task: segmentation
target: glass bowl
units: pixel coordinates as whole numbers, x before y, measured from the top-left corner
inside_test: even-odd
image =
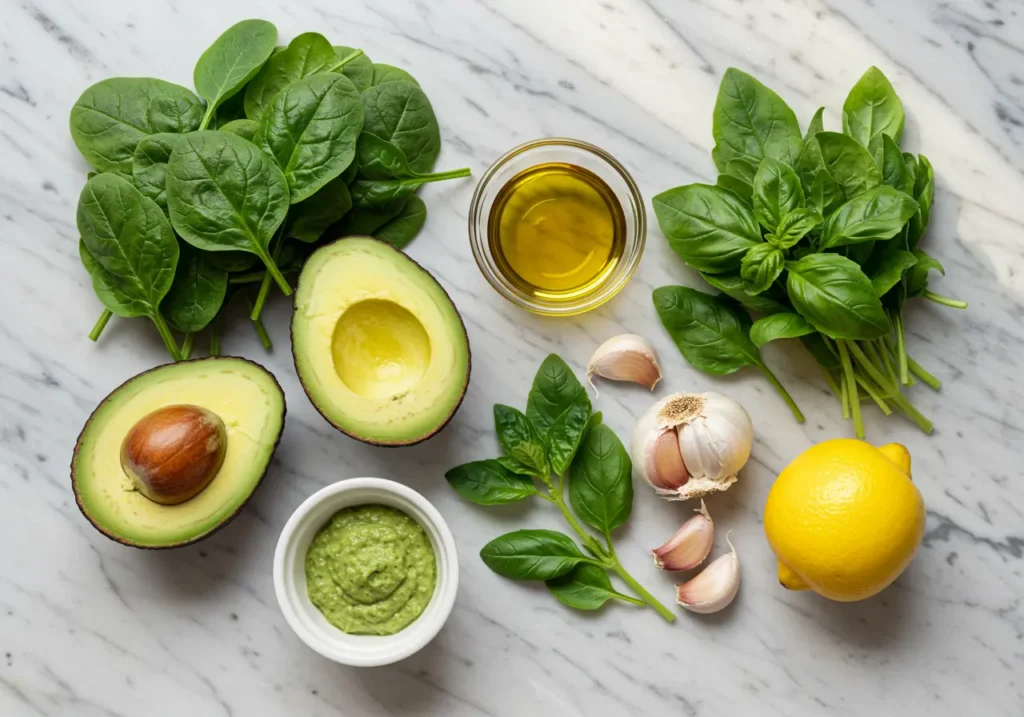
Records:
[[[483,175],[473,195],[468,221],[470,241],[475,260],[484,276],[497,292],[514,304],[535,313],[553,316],[569,316],[589,311],[607,302],[625,286],[638,266],[644,249],[646,234],[646,217],[643,200],[636,184],[625,168],[607,152],[589,143],[569,138],[549,138],[529,142],[513,149],[498,159]],[[612,271],[592,292],[562,300],[554,300],[535,296],[510,281],[499,268],[490,248],[488,226],[492,207],[498,194],[510,179],[530,167],[553,162],[577,165],[594,173],[612,190],[625,215],[625,246],[621,257]]]

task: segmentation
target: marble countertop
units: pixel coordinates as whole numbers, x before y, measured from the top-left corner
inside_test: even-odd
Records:
[[[2,0],[0,99],[0,534],[0,714],[90,717],[280,715],[515,717],[522,715],[1020,715],[1024,710],[1024,391],[1020,383],[1024,321],[1024,6],[1009,0],[943,2],[579,0],[523,2],[268,2]],[[67,133],[68,110],[86,85],[113,75],[151,75],[188,85],[196,57],[223,29],[245,16],[271,19],[286,39],[311,29],[413,72],[426,88],[442,124],[444,166],[470,165],[478,176],[505,149],[532,138],[564,134],[597,143],[624,161],[647,198],[667,187],[712,178],[710,117],[719,79],[729,65],[750,71],[789,100],[804,124],[821,103],[833,128],[846,91],[870,64],[889,75],[908,111],[905,145],[929,155],[936,169],[937,195],[927,247],[950,271],[934,285],[971,302],[968,312],[914,305],[911,351],[945,383],[941,394],[914,387],[913,400],[938,426],[929,438],[909,423],[867,411],[868,438],[906,443],[929,511],[923,546],[905,575],[876,599],[845,605],[782,589],[759,523],[772,477],[796,454],[818,440],[851,433],[814,369],[797,346],[769,347],[765,354],[810,419],[801,426],[754,370],[717,380],[688,367],[658,323],[650,303],[651,288],[669,283],[703,284],[670,251],[654,225],[639,272],[622,294],[599,311],[571,319],[544,319],[517,310],[492,291],[474,266],[465,231],[472,180],[426,188],[431,219],[408,252],[439,278],[463,314],[473,348],[473,378],[463,407],[443,433],[419,447],[383,450],[358,443],[329,428],[299,388],[288,350],[288,303],[278,296],[266,318],[276,348],[267,355],[242,321],[225,338],[225,350],[261,361],[278,376],[290,401],[286,429],[269,477],[239,519],[202,544],[174,551],[138,552],[105,540],[78,514],[67,470],[75,438],[95,403],[126,378],[166,360],[162,346],[146,321],[114,320],[97,345],[85,338],[100,308],[77,256],[74,210],[87,168]],[[558,527],[560,518],[542,505],[493,511],[466,504],[446,485],[442,472],[455,464],[496,454],[490,415],[493,402],[522,405],[538,362],[554,350],[580,371],[598,342],[626,330],[650,336],[663,358],[666,390],[722,390],[747,405],[758,434],[753,456],[736,487],[708,502],[721,536],[730,529],[744,569],[741,593],[731,609],[710,618],[685,614],[670,628],[653,611],[613,605],[596,614],[573,613],[536,586],[509,582],[491,573],[475,555],[483,543],[513,526]],[[272,551],[282,523],[305,497],[331,481],[363,474],[397,478],[425,494],[449,520],[463,557],[460,595],[446,628],[424,651],[391,667],[352,670],[321,659],[297,640],[277,609],[270,573]],[[689,512],[638,488],[633,520],[619,538],[623,559],[643,583],[669,601],[673,578],[657,572],[644,550],[662,542]],[[596,404],[623,437],[652,399],[644,390],[607,385]]]

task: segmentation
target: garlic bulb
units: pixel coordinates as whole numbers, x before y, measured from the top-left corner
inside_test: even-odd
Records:
[[[593,388],[591,377],[594,374],[612,380],[633,382],[645,386],[652,391],[661,378],[661,372],[655,349],[645,338],[634,334],[624,334],[612,338],[600,345],[592,356],[587,368],[587,379]]]
[[[641,476],[663,497],[670,500],[686,500],[725,490],[736,481],[738,472],[748,460],[752,446],[753,430],[749,416],[740,404],[718,393],[708,392],[700,394],[675,393],[654,404],[641,418],[632,434],[631,451],[634,466]]]
[[[734,599],[738,591],[740,580],[740,572],[738,558],[736,551],[727,534],[726,538],[731,552],[718,558],[690,581],[676,586],[678,604],[690,611],[705,614],[714,613],[728,606]]]
[[[713,523],[702,499],[700,509],[695,511],[697,515],[689,519],[664,545],[651,551],[657,568],[672,571],[690,570],[700,564],[708,555],[713,545],[714,533]]]

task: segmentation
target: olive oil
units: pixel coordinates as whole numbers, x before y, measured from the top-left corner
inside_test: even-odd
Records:
[[[524,170],[509,180],[496,196],[488,219],[488,239],[490,251],[499,269],[510,282],[533,296],[551,301],[567,301],[595,292],[614,271],[623,254],[625,243],[626,221],[622,206],[609,186],[597,175],[582,167],[565,163],[545,163]]]

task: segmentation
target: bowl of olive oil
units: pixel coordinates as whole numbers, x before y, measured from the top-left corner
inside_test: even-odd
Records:
[[[534,141],[517,147],[498,159],[484,174],[473,197],[469,219],[471,245],[477,263],[488,282],[508,300],[531,311],[548,315],[573,315],[588,311],[608,301],[624,287],[639,264],[645,242],[646,222],[643,200],[635,183],[625,168],[604,150],[576,139],[554,138]]]

